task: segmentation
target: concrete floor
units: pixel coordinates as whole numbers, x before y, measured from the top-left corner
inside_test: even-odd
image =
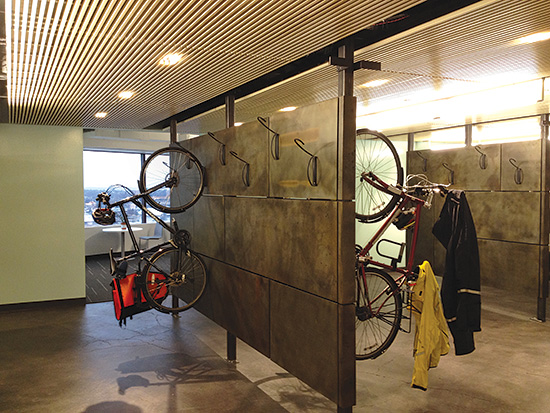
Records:
[[[192,309],[177,319],[152,311],[137,315],[120,329],[113,315],[112,302],[93,304],[30,310],[0,311],[0,412],[115,412],[119,413],[196,412],[335,412],[337,406],[240,341],[237,348],[238,362],[234,364],[225,361],[225,331]],[[529,320],[533,313],[533,299],[525,301],[502,294],[495,290],[483,289],[482,332],[476,335],[477,350],[470,355],[457,357],[452,353],[443,357],[438,368],[430,370],[427,392],[410,388],[413,364],[412,353],[413,334],[400,333],[391,348],[378,359],[359,362],[357,366],[357,403],[353,412],[550,412],[550,324]]]

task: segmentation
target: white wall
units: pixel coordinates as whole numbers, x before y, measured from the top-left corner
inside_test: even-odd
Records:
[[[0,204],[0,304],[5,304],[79,298],[85,297],[85,273],[83,212],[83,187],[82,166],[83,134],[80,128],[0,124],[0,193],[2,197]]]

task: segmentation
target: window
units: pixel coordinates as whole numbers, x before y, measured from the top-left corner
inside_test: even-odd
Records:
[[[414,135],[414,150],[421,150],[425,149],[440,150],[461,147],[465,147],[465,128],[462,126],[460,127],[413,133]]]
[[[540,116],[508,120],[496,122],[473,125],[472,134],[473,145],[484,144],[491,144],[509,142],[516,142],[540,139],[541,135]]]
[[[137,181],[138,182],[142,161],[144,155],[136,153],[90,151],[85,150],[83,154],[84,176],[84,218],[85,226],[97,225],[93,220],[91,215],[93,211],[97,206],[96,198],[98,193],[105,191],[110,187],[111,201],[117,201],[130,195],[124,187],[136,194],[139,193]],[[144,218],[141,210],[136,206],[130,203],[125,205],[126,212],[131,223],[142,223]],[[120,211],[117,207],[116,211],[116,222],[120,224],[122,217]],[[122,186],[116,187],[111,187],[118,184]]]

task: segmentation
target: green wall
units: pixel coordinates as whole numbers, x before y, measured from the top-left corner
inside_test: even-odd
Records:
[[[82,155],[83,145],[82,128],[16,125],[0,124],[0,305],[5,304],[67,299],[85,297],[85,267],[84,248]]]

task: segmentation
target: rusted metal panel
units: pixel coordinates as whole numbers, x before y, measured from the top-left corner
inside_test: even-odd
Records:
[[[206,290],[195,307],[199,311],[230,332],[266,356],[270,357],[269,306],[269,280],[263,277],[233,267],[221,262],[204,257],[208,272],[208,280]]]
[[[540,218],[541,192],[468,192],[467,196],[474,221],[478,237],[483,238],[538,244],[540,236]]]
[[[491,240],[480,239],[478,242],[480,254],[481,274],[481,278],[482,286],[485,285],[516,292],[518,294],[525,294],[533,298],[533,307],[537,307],[534,297],[536,297],[539,274],[539,261],[540,247],[536,245],[506,242]]]
[[[204,168],[206,177],[205,193],[219,195],[268,196],[268,131],[258,122],[250,122],[237,126],[217,131],[191,139],[185,143],[200,161]]]
[[[353,303],[355,296],[355,284],[354,280],[355,270],[355,211],[355,204],[352,202],[337,202],[338,214],[338,241],[335,246],[337,249],[337,255],[338,273],[337,277],[338,287],[338,303]]]
[[[224,197],[207,195],[201,197],[192,208],[194,213],[192,239],[192,246],[194,250],[206,255],[220,260],[224,260],[224,233],[225,229],[224,208]]]
[[[356,106],[356,98],[352,96],[339,97],[339,110],[338,135],[338,174],[337,199],[342,200],[351,200],[355,199],[355,178],[356,172],[355,168],[356,156],[356,124],[355,120]]]
[[[541,140],[535,140],[537,141],[519,142],[502,144],[502,161],[501,159],[502,178],[501,189],[505,191],[541,191]]]
[[[482,148],[468,147],[438,151],[428,150],[409,152],[408,157],[408,174],[425,174],[431,182],[446,184],[453,182],[452,188],[467,190],[500,190],[500,170],[501,164],[500,145],[483,146]]]
[[[337,202],[327,201],[318,201],[252,198],[233,198],[225,198],[225,235],[226,261],[231,264],[334,301],[337,301],[337,265],[338,227]]]
[[[269,196],[274,197],[337,199],[337,166],[338,156],[337,152],[338,122],[338,99],[333,99],[318,104],[302,107],[290,112],[283,112],[275,114],[270,118],[270,127],[279,134],[279,159],[275,159],[273,155],[269,156]]]
[[[338,316],[339,306],[335,303],[282,284],[272,281],[270,290],[271,304],[271,357],[273,361],[333,401],[338,402],[338,373],[339,369],[338,328]],[[354,357],[354,349],[349,353]]]

